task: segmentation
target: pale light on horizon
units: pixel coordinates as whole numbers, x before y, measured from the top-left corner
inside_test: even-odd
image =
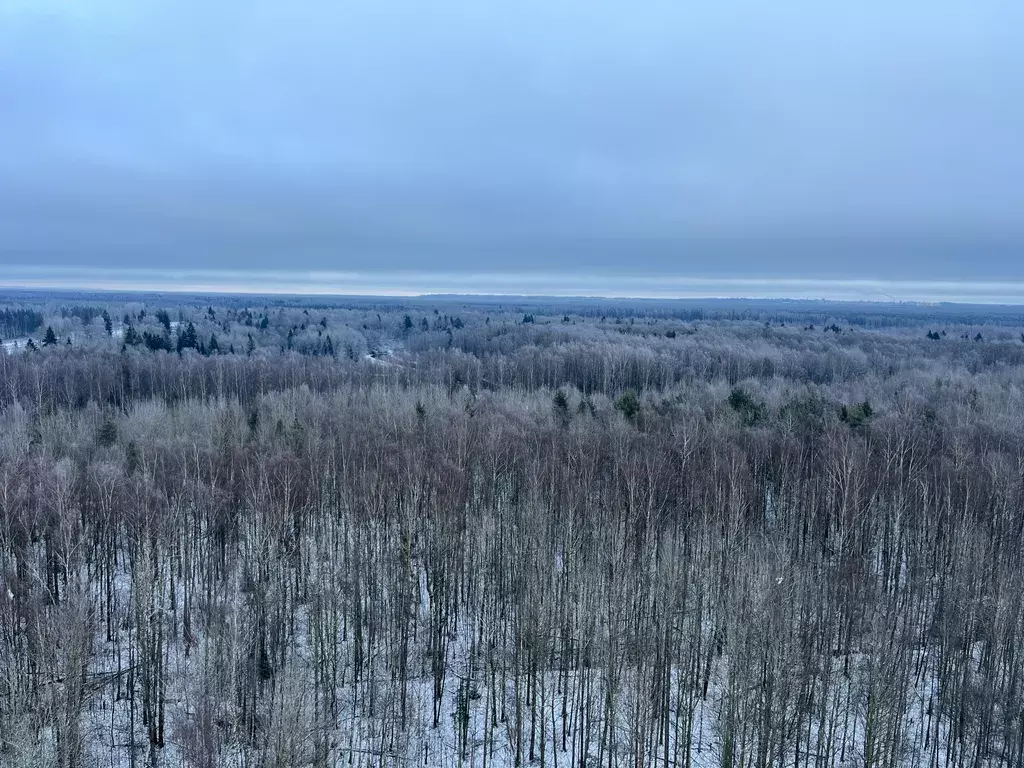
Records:
[[[891,280],[859,278],[717,277],[677,275],[572,274],[556,272],[436,272],[392,271],[132,269],[0,266],[0,288],[23,290],[157,292],[229,294],[410,297],[443,294],[487,296],[544,296],[573,298],[702,299],[725,298],[937,303],[1024,304],[1024,281],[957,281]]]

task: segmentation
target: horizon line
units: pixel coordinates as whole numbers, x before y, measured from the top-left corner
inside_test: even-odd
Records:
[[[458,271],[432,272],[405,270],[353,271],[309,270],[152,269],[96,267],[0,266],[0,290],[63,291],[404,298],[446,296],[601,299],[723,299],[837,301],[881,303],[1024,305],[1024,281],[971,281],[888,279],[865,277],[710,276],[706,275],[593,273],[587,276],[565,272]]]

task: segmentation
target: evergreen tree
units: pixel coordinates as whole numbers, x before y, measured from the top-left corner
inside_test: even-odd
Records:
[[[129,441],[126,450],[125,469],[127,475],[131,476],[137,470],[141,463],[141,456],[138,447],[134,441]]]
[[[640,401],[635,391],[629,388],[619,397],[615,404],[615,408],[621,412],[630,421],[634,420],[640,410]]]
[[[55,334],[52,328],[52,326],[48,326],[42,343],[44,347],[55,345],[57,343],[57,339]]]
[[[172,346],[169,336],[144,331],[142,337],[146,347],[152,351],[160,351],[158,350],[172,351]]]
[[[727,401],[730,407],[740,415],[745,426],[751,426],[760,421],[764,416],[764,410],[763,405],[754,400],[754,398],[742,388],[734,388],[730,393]]]
[[[124,344],[131,346],[137,346],[142,340],[132,325],[128,325],[124,334]]]
[[[553,400],[553,406],[556,420],[564,427],[569,423],[570,417],[567,397],[563,391],[560,389],[556,391]]]
[[[112,336],[112,320],[107,310],[103,309],[102,315],[104,323],[104,327],[106,332],[108,336]]]
[[[841,421],[854,428],[862,426],[870,419],[873,414],[873,409],[869,401],[864,401],[849,407],[843,405],[840,410],[839,415]]]
[[[116,423],[108,417],[105,417],[97,430],[96,437],[97,442],[100,446],[109,447],[113,445],[116,441],[118,432]]]
[[[186,348],[197,348],[198,344],[197,333],[193,323],[189,322],[184,331],[179,332],[177,342],[177,350],[179,354]]]

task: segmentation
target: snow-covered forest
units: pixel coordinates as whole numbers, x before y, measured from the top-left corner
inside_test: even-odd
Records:
[[[469,766],[794,768],[1024,765],[1024,313],[1003,308],[768,302],[644,302],[435,299],[342,301],[219,297],[5,296],[0,314],[0,587],[0,766]]]

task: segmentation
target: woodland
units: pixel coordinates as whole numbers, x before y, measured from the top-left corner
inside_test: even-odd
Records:
[[[0,761],[5,767],[434,766],[581,768],[1024,767],[1024,308],[811,302],[689,302],[447,297],[404,299],[14,293],[0,296]]]

